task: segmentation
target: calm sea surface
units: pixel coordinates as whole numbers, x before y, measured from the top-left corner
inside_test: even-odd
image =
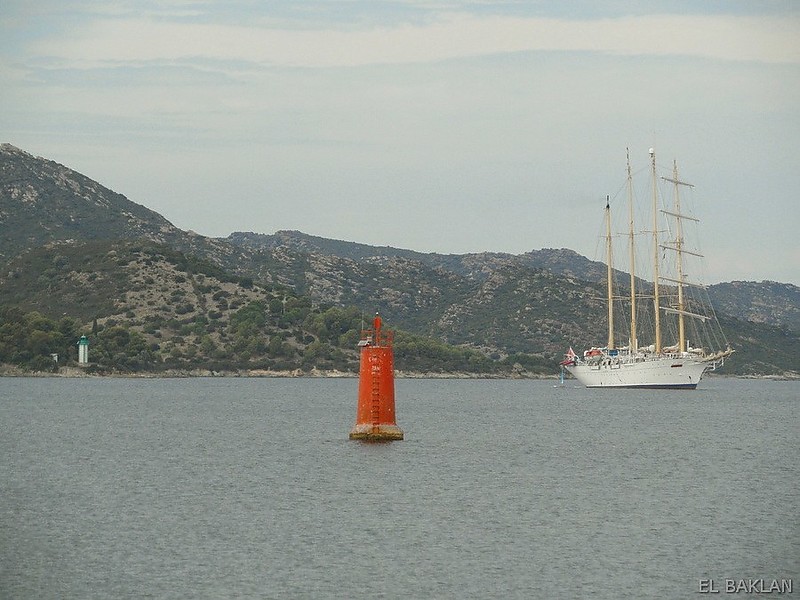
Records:
[[[163,598],[696,598],[704,578],[723,588],[725,579],[793,579],[794,595],[800,592],[800,383],[709,378],[694,392],[588,390],[541,381],[397,380],[397,416],[406,440],[382,445],[348,441],[357,403],[357,379],[120,379],[0,378],[0,598],[24,599]]]

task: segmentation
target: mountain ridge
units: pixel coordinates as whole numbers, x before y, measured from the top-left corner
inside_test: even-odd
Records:
[[[279,231],[273,234],[235,232],[224,238],[210,238],[179,229],[158,214],[63,166],[4,144],[0,148],[0,267],[0,303],[14,302],[30,309],[41,305],[54,312],[55,307],[45,296],[57,289],[63,298],[75,298],[78,290],[102,289],[97,279],[90,281],[92,269],[123,279],[124,269],[109,268],[109,252],[130,252],[125,246],[94,251],[80,244],[144,240],[179,253],[185,274],[150,273],[139,278],[133,274],[122,283],[129,286],[158,286],[159,294],[134,296],[169,305],[172,312],[181,304],[170,305],[165,294],[177,278],[192,278],[197,269],[204,270],[220,289],[225,278],[248,287],[256,283],[272,295],[280,289],[291,290],[292,297],[306,297],[319,315],[332,308],[379,311],[394,325],[414,334],[473,349],[494,360],[505,360],[519,353],[540,357],[554,367],[567,346],[593,343],[604,336],[604,288],[605,266],[566,248],[533,250],[519,255],[497,252],[448,255],[329,239],[296,231]],[[792,284],[732,282],[710,287],[731,317],[748,319],[733,336],[736,344],[749,344],[753,336],[783,341],[790,358],[775,356],[768,365],[737,367],[738,373],[778,373],[790,371],[800,328],[797,315],[800,290]],[[313,328],[291,336],[298,352],[326,337]],[[209,297],[196,295],[195,307],[206,304],[204,311],[192,311],[193,318],[208,319],[215,310]],[[144,332],[139,309],[132,307],[113,317],[118,322],[129,312],[131,325]],[[147,260],[138,255],[131,259],[141,271],[148,269]],[[105,294],[130,295],[124,288],[103,288]],[[231,311],[222,311],[224,322],[233,318]],[[191,265],[193,256],[208,266]],[[102,324],[111,314],[96,315]],[[72,299],[75,314],[84,314]],[[38,270],[34,279],[28,269]]]

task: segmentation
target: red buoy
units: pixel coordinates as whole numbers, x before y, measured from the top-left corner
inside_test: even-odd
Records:
[[[362,331],[359,346],[361,350],[360,359],[360,373],[358,403],[356,422],[349,435],[349,439],[372,441],[403,440],[403,432],[396,424],[395,413],[394,374],[392,341],[394,332],[382,330],[381,317],[376,313],[372,329]]]

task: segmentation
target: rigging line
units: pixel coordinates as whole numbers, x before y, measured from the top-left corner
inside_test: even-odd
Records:
[[[670,178],[665,176],[661,176],[660,178],[665,181],[678,185],[682,185],[687,186],[692,188],[696,187],[694,185],[674,178]]]
[[[661,307],[663,311],[670,314],[674,314],[687,316],[695,318],[700,320],[704,322],[710,319],[710,316],[702,315],[683,310],[676,309],[667,307]]]
[[[677,248],[677,247],[664,244],[660,244],[661,249],[670,250],[698,257],[703,257],[703,255],[698,253],[681,248]]]
[[[661,280],[681,284],[688,286],[696,287],[702,289],[707,289],[706,285],[685,280],[680,280],[667,277],[661,275]]]
[[[690,220],[696,222],[700,222],[700,220],[694,217],[677,213],[662,209],[660,212],[663,214],[669,215],[677,218]]]

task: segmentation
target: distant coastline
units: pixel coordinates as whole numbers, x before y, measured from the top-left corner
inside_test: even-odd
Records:
[[[266,370],[216,371],[205,369],[171,369],[159,372],[103,373],[91,373],[79,367],[61,367],[58,372],[33,372],[23,370],[13,365],[0,365],[0,377],[41,377],[84,378],[132,378],[155,379],[190,378],[325,378],[338,379],[358,379],[357,373],[334,370],[325,370],[314,368],[307,372],[300,369],[279,371]],[[558,380],[558,374],[544,375],[531,373],[497,374],[459,372],[448,373],[434,372],[416,372],[395,370],[396,379],[463,379],[486,380]],[[778,381],[798,381],[800,377],[793,374],[775,375],[748,375],[706,374],[712,378],[769,380]]]
[[[169,369],[158,372],[107,372],[103,373],[89,372],[82,368],[72,366],[60,368],[58,372],[26,371],[15,366],[6,364],[0,366],[0,377],[52,377],[75,378],[180,378],[200,377],[219,378],[225,377],[234,378],[344,378],[358,379],[358,373],[342,371],[334,369],[328,370],[313,368],[307,371],[299,369],[289,370],[260,370],[217,371],[205,369]],[[406,379],[558,379],[557,375],[544,375],[529,373],[520,373],[509,375],[461,372],[446,373],[436,372],[416,372],[395,370],[395,378]]]

